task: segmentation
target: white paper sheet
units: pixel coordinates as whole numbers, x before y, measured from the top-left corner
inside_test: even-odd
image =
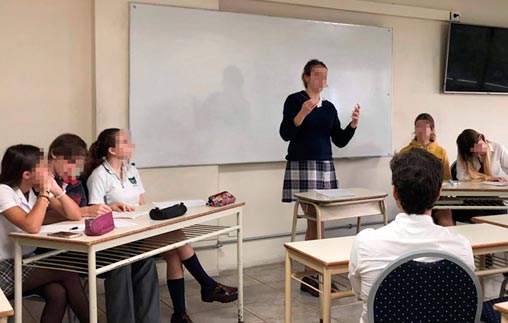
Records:
[[[150,212],[145,210],[141,210],[139,211],[125,212],[121,212],[113,211],[113,216],[115,219],[118,218],[125,218],[134,219],[138,217],[144,215],[146,215]]]
[[[56,224],[45,225],[41,226],[41,229],[39,233],[50,233],[63,231],[74,232],[82,232],[85,230],[85,226],[83,223],[75,224],[69,223],[71,224],[54,223]],[[118,219],[114,219],[115,227],[118,228],[129,227],[136,226],[137,224],[129,221]]]
[[[486,185],[497,186],[508,186],[508,182],[489,181],[484,181],[486,182],[481,182]]]
[[[325,190],[321,189],[315,189],[314,191],[318,193],[331,198],[344,197],[353,197],[356,195],[351,192],[345,189],[329,189]]]
[[[184,203],[187,208],[201,206],[205,206],[206,202],[203,200],[178,200],[174,201],[152,202],[154,203],[152,204],[160,209],[172,206],[176,204],[183,203]]]

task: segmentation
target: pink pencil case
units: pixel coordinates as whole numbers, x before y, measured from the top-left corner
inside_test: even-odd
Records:
[[[88,236],[99,236],[107,233],[111,231],[115,228],[112,211],[101,215],[92,219],[85,219],[85,234]]]

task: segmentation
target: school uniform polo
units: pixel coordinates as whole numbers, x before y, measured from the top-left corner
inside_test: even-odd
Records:
[[[121,179],[119,174],[116,173],[108,162],[104,161],[102,165],[98,166],[91,174],[87,181],[87,185],[89,192],[89,204],[99,204],[103,203],[108,204],[119,202],[133,206],[139,205],[139,198],[145,191],[137,169],[133,166],[125,163],[122,166],[123,179]]]
[[[409,145],[401,149],[400,153],[406,152],[414,148],[417,148],[425,150],[431,153],[440,160],[443,167],[443,180],[447,180],[451,179],[451,173],[449,161],[446,150],[437,143],[437,141],[431,142],[428,146],[424,146],[419,143],[413,139],[409,144]]]
[[[30,212],[36,202],[37,197],[32,189],[29,192],[28,201],[19,188],[14,189],[9,186],[4,184],[0,184],[0,260],[10,259],[14,259],[14,244],[12,240],[9,236],[9,233],[14,232],[24,232],[8,220],[3,214],[4,211],[13,207],[18,206],[22,208],[26,213]],[[31,253],[36,249],[33,247],[23,247],[23,256]]]
[[[470,243],[464,236],[451,232],[447,228],[434,224],[431,216],[400,213],[396,216],[395,220],[385,226],[375,230],[371,228],[364,229],[353,239],[349,265],[349,278],[354,293],[363,303],[363,310],[360,323],[367,323],[367,305],[369,292],[378,275],[383,271],[385,267],[399,257],[408,253],[421,250],[432,250],[448,252],[460,259],[473,270],[475,269],[474,260]],[[424,261],[433,261],[433,259],[420,259]]]

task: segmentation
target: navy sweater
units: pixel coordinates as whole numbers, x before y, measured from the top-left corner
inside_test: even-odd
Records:
[[[300,110],[303,103],[309,99],[308,95],[305,91],[301,91],[288,96],[284,104],[283,118],[280,128],[280,135],[284,141],[289,141],[288,153],[285,159],[291,161],[314,160],[332,160],[331,140],[337,146],[341,148],[347,145],[356,131],[349,125],[344,129],[341,128],[336,109],[332,103],[328,101],[323,101],[321,107],[313,109],[311,113],[306,116],[302,124],[298,127],[295,126],[294,119]]]

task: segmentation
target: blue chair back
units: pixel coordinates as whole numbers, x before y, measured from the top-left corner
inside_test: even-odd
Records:
[[[384,269],[376,279],[370,291],[368,301],[368,313],[369,323],[392,322],[479,322],[483,297],[478,278],[470,268],[462,261],[449,253],[438,251],[418,251],[403,256],[397,259]],[[437,258],[434,262],[421,262],[414,259],[425,258]]]

